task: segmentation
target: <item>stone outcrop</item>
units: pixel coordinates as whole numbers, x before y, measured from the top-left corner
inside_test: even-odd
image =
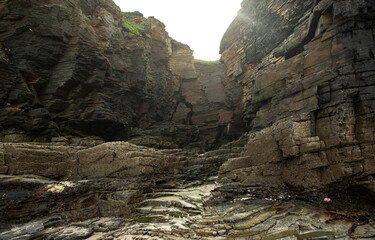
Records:
[[[53,144],[45,145],[6,143],[0,147],[0,169],[2,174],[19,175],[32,174],[47,177],[54,179],[100,178],[107,177],[127,179],[147,175],[151,175],[179,173],[186,161],[188,154],[177,149],[165,150],[159,150],[135,145],[125,142],[111,142],[92,147],[70,146],[54,146]]]
[[[49,0],[45,2],[35,1],[12,0],[3,2],[0,7],[0,57],[1,65],[0,126],[4,136],[20,133],[34,138],[42,136],[47,141],[56,136],[97,136],[107,140],[123,140],[152,133],[157,136],[158,124],[166,124],[178,130],[169,135],[165,141],[176,142],[182,147],[199,137],[204,144],[203,148],[211,148],[214,141],[223,133],[214,134],[218,123],[222,125],[228,124],[233,120],[227,115],[235,110],[238,105],[232,95],[242,88],[224,78],[224,66],[218,67],[220,74],[213,74],[214,81],[220,81],[225,86],[220,88],[220,96],[229,96],[218,99],[207,99],[199,77],[199,71],[205,72],[205,66],[196,71],[194,63],[193,52],[189,47],[172,39],[165,30],[164,24],[154,18],[145,19],[140,13],[121,13],[119,8],[111,1],[85,0],[76,0],[62,1]],[[203,108],[212,110],[210,121],[201,116]],[[190,95],[186,89],[191,84],[195,85],[194,96]],[[212,129],[211,133],[204,132],[208,128]],[[202,134],[193,130],[202,130]]]
[[[374,206],[373,197],[375,193],[374,90],[374,37],[375,5],[371,0],[321,0],[314,1],[244,0],[239,14],[227,31],[221,43],[222,63],[194,60],[191,49],[169,37],[162,23],[154,18],[145,19],[140,13],[122,13],[111,0],[49,0],[43,1],[5,0],[0,3],[0,187],[0,240],[31,239],[260,239],[375,239]],[[241,135],[245,127],[248,133],[233,141]],[[104,142],[119,139],[128,141]]]
[[[86,220],[100,216],[122,217],[128,215],[131,211],[129,202],[134,201],[139,193],[134,184],[126,180],[114,179],[79,180],[59,181],[34,175],[20,176],[0,175],[1,208],[1,221],[1,230],[9,223],[33,221],[38,218],[37,222],[41,223],[43,226],[66,224],[66,222]],[[27,231],[36,231],[36,234],[40,234],[40,227],[33,227]],[[2,233],[0,239],[14,239],[4,234]],[[26,235],[32,232],[17,231],[19,235]],[[33,237],[29,235],[24,239],[29,239]]]
[[[295,190],[301,190],[319,188],[333,184],[360,189],[364,188],[373,193],[374,158],[375,109],[374,72],[375,68],[373,23],[375,7],[373,1],[287,1],[261,1],[245,0],[238,15],[223,38],[221,46],[222,58],[227,67],[229,77],[244,86],[243,106],[244,119],[250,131],[248,143],[242,157],[228,161],[221,168],[221,177],[223,182],[238,181],[244,185],[265,184],[276,185],[285,184]]]
[[[0,174],[17,175],[30,175],[41,176],[57,180],[64,179],[85,179],[112,178],[129,179],[142,177],[146,177],[150,180],[165,175],[180,175],[181,178],[192,179],[206,178],[216,176],[221,165],[229,159],[239,157],[243,149],[245,143],[244,138],[221,146],[218,150],[212,151],[201,154],[183,151],[182,149],[156,149],[132,144],[128,142],[111,142],[100,144],[96,146],[77,146],[61,144],[61,142],[43,143],[4,143],[0,144]]]

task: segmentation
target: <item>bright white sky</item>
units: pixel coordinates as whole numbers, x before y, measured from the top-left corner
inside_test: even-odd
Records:
[[[240,9],[242,0],[113,0],[124,12],[140,11],[146,18],[152,16],[161,21],[166,25],[166,29],[171,37],[178,41],[189,45],[194,52],[194,57],[198,59],[211,61],[220,59],[219,51],[219,47],[221,39],[227,29],[236,16]]]

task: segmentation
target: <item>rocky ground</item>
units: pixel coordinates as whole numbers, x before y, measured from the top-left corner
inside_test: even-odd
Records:
[[[110,0],[0,0],[0,240],[50,239],[277,239],[375,239],[375,211],[373,199],[375,194],[375,3],[371,0],[287,0],[244,0],[240,11],[222,39],[221,48],[222,62],[195,61],[189,47],[172,39],[165,30],[164,24],[152,17],[146,19],[138,12],[124,13]]]
[[[72,210],[62,213],[34,219],[27,223],[11,224],[2,224],[0,239],[138,239],[371,239],[375,238],[375,223],[370,218],[369,213],[330,211],[305,202],[290,198],[285,193],[273,198],[261,198],[251,193],[251,188],[247,194],[224,200],[217,198],[220,193],[220,185],[215,183],[215,177],[204,184],[196,182],[183,184],[169,183],[161,184],[141,194],[134,190],[113,191],[109,194],[101,193],[101,199],[98,206],[100,214],[94,217],[96,209],[89,207],[76,212]],[[89,204],[89,196],[85,199],[76,199],[67,196],[86,183],[85,181],[65,181],[59,182],[33,177],[6,177],[2,176],[2,186],[5,181],[41,185],[47,195],[64,195],[71,204]],[[104,179],[95,181],[95,185],[104,182],[108,184],[113,184],[113,180]],[[9,201],[10,196],[2,191],[2,202]],[[87,217],[81,221],[76,219]],[[126,204],[132,205],[131,210]],[[100,189],[96,186],[94,192]],[[258,188],[252,190],[258,193]],[[108,199],[111,194],[112,200]]]
[[[79,175],[60,180],[34,175],[0,175],[1,224],[0,239],[155,239],[368,239],[375,238],[375,223],[372,218],[374,211],[371,201],[364,201],[364,196],[345,196],[335,192],[312,191],[308,193],[300,193],[291,191],[286,188],[250,186],[244,187],[235,182],[222,184],[217,175],[219,168],[223,162],[240,157],[243,153],[244,139],[222,146],[220,149],[202,154],[187,153],[180,150],[159,150],[140,147],[126,143],[110,143],[113,148],[122,149],[133,157],[137,156],[138,163],[132,171],[140,173],[137,177],[102,178],[99,167],[94,174],[98,177],[85,179]],[[179,164],[173,163],[174,168],[160,173],[154,172],[151,176],[142,174],[143,163],[147,162],[151,154],[156,162],[173,155],[183,156],[178,160]],[[107,143],[98,146],[79,150],[100,153],[109,148]],[[11,146],[21,151],[25,148],[35,150],[36,146],[20,146],[20,144],[8,144],[4,151]],[[60,155],[55,150],[48,155]],[[46,147],[38,146],[39,151]]]

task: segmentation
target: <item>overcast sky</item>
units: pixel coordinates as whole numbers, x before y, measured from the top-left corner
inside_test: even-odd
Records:
[[[153,16],[164,23],[169,34],[173,38],[178,41],[189,45],[194,52],[194,58],[204,60],[220,60],[219,49],[220,42],[222,37],[229,25],[235,18],[240,7],[242,0],[152,0],[114,0],[117,5],[124,11],[139,11],[146,17]]]

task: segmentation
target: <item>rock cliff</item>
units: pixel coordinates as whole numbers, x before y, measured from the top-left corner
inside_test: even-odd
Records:
[[[373,197],[375,193],[375,126],[374,41],[375,3],[370,0],[287,0],[244,0],[240,10],[221,42],[222,63],[195,60],[189,47],[170,38],[163,24],[154,18],[145,18],[138,12],[124,13],[110,0],[0,0],[0,230],[0,240],[33,239],[90,239],[260,239],[375,239],[375,226]]]
[[[226,162],[220,170],[223,181],[238,181],[245,185],[264,184],[285,184],[295,190],[302,190],[325,187],[334,184],[361,189],[374,193],[374,184],[373,179],[375,162],[374,157],[375,109],[374,72],[375,68],[374,51],[374,26],[375,6],[373,1],[261,1],[245,0],[239,13],[223,38],[221,45],[222,58],[228,69],[227,75],[233,80],[242,84],[244,88],[243,105],[244,120],[250,131],[249,140],[242,157]]]
[[[179,147],[183,147],[194,140],[200,140],[203,144],[203,148],[210,148],[220,134],[209,133],[205,137],[205,129],[209,128],[213,130],[219,123],[224,126],[233,121],[229,115],[238,105],[230,89],[241,87],[225,79],[223,66],[217,66],[220,73],[212,76],[219,85],[221,99],[208,99],[205,95],[204,86],[198,78],[198,73],[194,64],[193,52],[189,47],[170,38],[165,30],[164,24],[154,18],[145,19],[140,13],[121,13],[119,8],[111,1],[85,0],[57,1],[51,0],[44,2],[15,0],[17,1],[2,1],[0,15],[1,72],[0,125],[4,137],[17,133],[35,137],[40,136],[45,137],[47,141],[56,136],[97,136],[107,140],[124,140],[136,136],[151,134],[160,136],[161,131],[157,124],[169,122],[168,129],[178,129],[170,132],[167,141],[177,142]],[[209,121],[200,115],[205,107],[214,111]],[[194,93],[190,93],[186,88],[190,84],[195,85]],[[201,66],[199,72],[205,72],[205,66]],[[144,133],[149,128],[154,129]],[[208,67],[207,71],[214,71]]]

